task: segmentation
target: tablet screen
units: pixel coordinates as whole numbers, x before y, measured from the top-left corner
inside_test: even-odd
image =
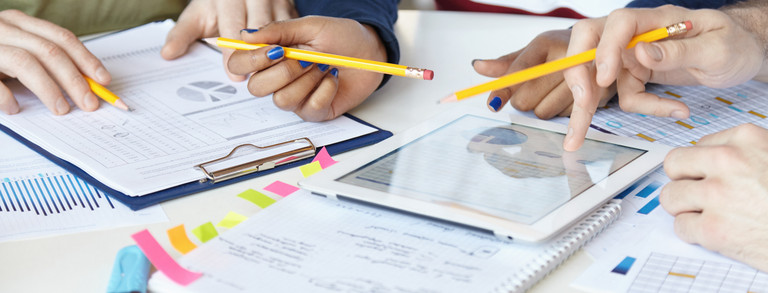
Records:
[[[526,224],[531,224],[609,176],[647,151],[588,139],[577,152],[566,152],[562,150],[563,134],[472,115],[465,115],[426,135],[387,154],[337,179],[338,181],[353,185],[463,209]]]

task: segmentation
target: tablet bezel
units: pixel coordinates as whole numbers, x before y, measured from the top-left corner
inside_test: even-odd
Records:
[[[586,138],[647,151],[640,156],[541,218],[530,225],[481,214],[463,209],[366,188],[338,181],[338,179],[379,158],[430,133],[465,115],[473,115],[564,134],[567,130],[567,125],[508,114],[484,112],[470,112],[459,109],[440,114],[415,127],[399,133],[388,139],[367,148],[349,160],[342,161],[318,173],[299,182],[301,187],[333,199],[351,199],[481,229],[490,231],[499,238],[529,242],[539,242],[547,240],[598,208],[624,189],[658,167],[671,147],[630,138],[622,137],[590,130]]]

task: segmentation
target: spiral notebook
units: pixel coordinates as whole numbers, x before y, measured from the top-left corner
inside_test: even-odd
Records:
[[[449,292],[516,292],[525,290],[537,282],[618,217],[620,210],[620,199],[611,201],[553,240],[540,245],[528,245],[503,241],[483,232],[384,209],[347,202],[329,200],[302,190],[282,200],[180,258],[178,263],[190,271],[203,273],[202,277],[185,287],[178,285],[159,272],[153,273],[148,286],[154,292]]]

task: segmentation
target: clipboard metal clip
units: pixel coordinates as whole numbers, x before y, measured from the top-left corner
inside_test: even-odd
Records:
[[[236,147],[226,156],[196,165],[195,167],[201,169],[205,176],[200,182],[204,182],[210,180],[215,183],[249,174],[255,172],[271,169],[277,166],[301,160],[315,155],[316,148],[309,138],[305,137],[266,146],[259,146],[251,144],[243,144]]]

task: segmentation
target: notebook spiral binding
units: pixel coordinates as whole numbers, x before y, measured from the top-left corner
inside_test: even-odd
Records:
[[[522,292],[528,289],[556,268],[576,251],[592,239],[621,215],[621,200],[613,199],[575,225],[562,235],[558,241],[536,258],[534,262],[529,263],[524,269],[516,273],[504,281],[501,286],[496,288],[493,292]]]

